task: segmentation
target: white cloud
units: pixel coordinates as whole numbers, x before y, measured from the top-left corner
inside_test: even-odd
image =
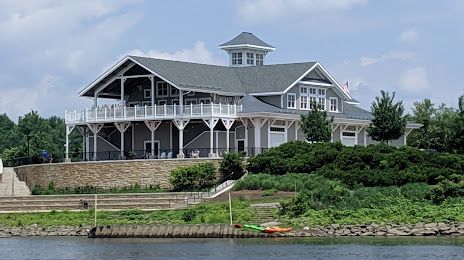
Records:
[[[388,53],[384,54],[379,57],[373,58],[375,57],[368,57],[364,56],[360,58],[361,66],[367,66],[381,62],[384,62],[398,60],[410,60],[415,57],[415,53],[414,52],[399,50],[392,50]]]
[[[413,44],[417,42],[419,38],[418,32],[417,32],[415,28],[413,28],[402,32],[399,37],[399,40],[402,42],[409,44]]]
[[[285,17],[294,17],[296,15],[302,15],[318,13],[325,11],[342,10],[350,9],[357,5],[365,5],[369,0],[271,0],[259,0],[255,1],[247,0],[247,1],[239,3],[238,15],[247,20],[253,22],[259,22],[270,21]]]
[[[399,81],[399,86],[409,92],[416,92],[416,93],[428,88],[430,86],[427,74],[424,68],[422,67],[418,67],[416,68],[415,68],[404,71]]]
[[[161,59],[181,61],[198,63],[209,64],[222,65],[226,65],[226,60],[218,59],[214,57],[212,52],[206,48],[204,41],[197,40],[192,48],[187,48],[180,50],[173,52],[175,53],[164,52],[157,50],[152,50],[144,51],[136,49],[129,51],[127,55],[141,56]],[[121,59],[126,55],[118,57]]]

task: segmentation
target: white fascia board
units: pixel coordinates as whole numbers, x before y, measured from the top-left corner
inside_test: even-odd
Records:
[[[422,127],[423,125],[424,124],[415,123],[407,122],[406,128],[414,129],[418,129]]]
[[[150,72],[154,75],[160,78],[164,81],[168,83],[172,86],[177,87],[175,88],[182,89],[170,81],[163,77],[159,74],[135,60],[130,57],[128,57],[129,59],[138,65]]]
[[[353,98],[347,93],[343,90],[343,89],[338,83],[330,74],[318,61],[317,64],[318,66],[323,72],[338,89],[346,98],[351,99]]]
[[[241,113],[237,114],[237,117],[243,117],[247,118],[252,117],[260,117],[273,118],[281,120],[286,120],[290,119],[293,120],[301,118],[299,114],[281,113],[268,113],[270,112],[263,113],[255,112],[249,113],[245,113],[239,112]]]
[[[282,92],[286,93],[287,92],[293,87],[297,84],[310,72],[319,64],[318,62],[315,64],[309,69],[301,76],[294,82]]]
[[[78,97],[82,97],[84,93],[91,89],[93,87],[99,82],[103,79],[110,74],[120,66],[125,63],[129,59],[133,61],[129,56],[127,56],[125,57],[115,65],[113,66],[109,69],[103,74],[84,89],[78,93]]]
[[[249,93],[249,95],[254,96],[268,96],[281,95],[285,93],[283,92],[266,92],[262,93]]]
[[[212,93],[227,96],[244,96],[247,94],[243,93],[228,92],[222,91],[208,90],[204,89],[200,89],[184,87],[180,87],[179,89],[183,91],[189,91],[203,93]]]
[[[342,101],[348,104],[356,105],[360,105],[360,102],[345,101],[344,101]]]
[[[325,83],[316,82],[306,81],[301,81],[297,82],[300,84],[309,85],[325,86],[329,87],[333,86],[333,84]]]
[[[371,120],[369,119],[358,119],[340,118],[335,118],[334,116],[334,123],[338,123],[354,125],[370,125]]]
[[[224,50],[236,48],[250,48],[260,50],[275,51],[276,49],[276,48],[260,46],[256,45],[246,44],[238,44],[240,45],[235,45],[219,46],[219,48]]]

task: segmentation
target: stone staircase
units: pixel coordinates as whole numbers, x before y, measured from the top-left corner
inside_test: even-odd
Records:
[[[250,205],[250,209],[252,213],[252,216],[250,220],[250,223],[259,225],[260,224],[268,222],[272,222],[276,221],[276,220],[273,215],[276,209],[280,207],[280,203],[262,203],[258,204],[252,204]]]
[[[95,195],[81,194],[75,195],[51,195],[29,196],[0,196],[0,213],[29,212],[47,212],[53,210],[60,210],[79,211],[94,207],[95,203]],[[188,207],[187,201],[189,194],[185,193],[140,193],[136,194],[101,194],[97,195],[97,210],[114,210],[133,209],[150,210],[173,209]],[[87,207],[80,201],[87,203]]]
[[[5,167],[4,170],[2,180],[0,183],[0,196],[27,196],[31,194],[30,190],[29,189],[24,181],[20,181],[15,172],[13,168],[9,167]]]

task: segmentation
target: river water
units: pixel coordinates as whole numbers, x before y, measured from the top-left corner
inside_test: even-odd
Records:
[[[242,259],[342,259],[346,260],[355,259],[464,259],[464,238],[450,237],[417,237],[407,238],[403,237],[363,238],[358,237],[342,238],[290,238],[248,239],[143,239],[136,238],[118,239],[90,239],[82,237],[14,237],[0,239],[0,259],[187,259],[191,260],[202,259],[212,259],[216,260],[231,259],[237,260]]]

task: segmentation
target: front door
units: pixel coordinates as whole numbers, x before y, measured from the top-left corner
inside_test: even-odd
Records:
[[[144,146],[145,155],[146,154],[151,154],[151,141],[145,141]],[[155,147],[154,152],[156,156],[159,156],[159,141],[155,141],[154,143]]]

